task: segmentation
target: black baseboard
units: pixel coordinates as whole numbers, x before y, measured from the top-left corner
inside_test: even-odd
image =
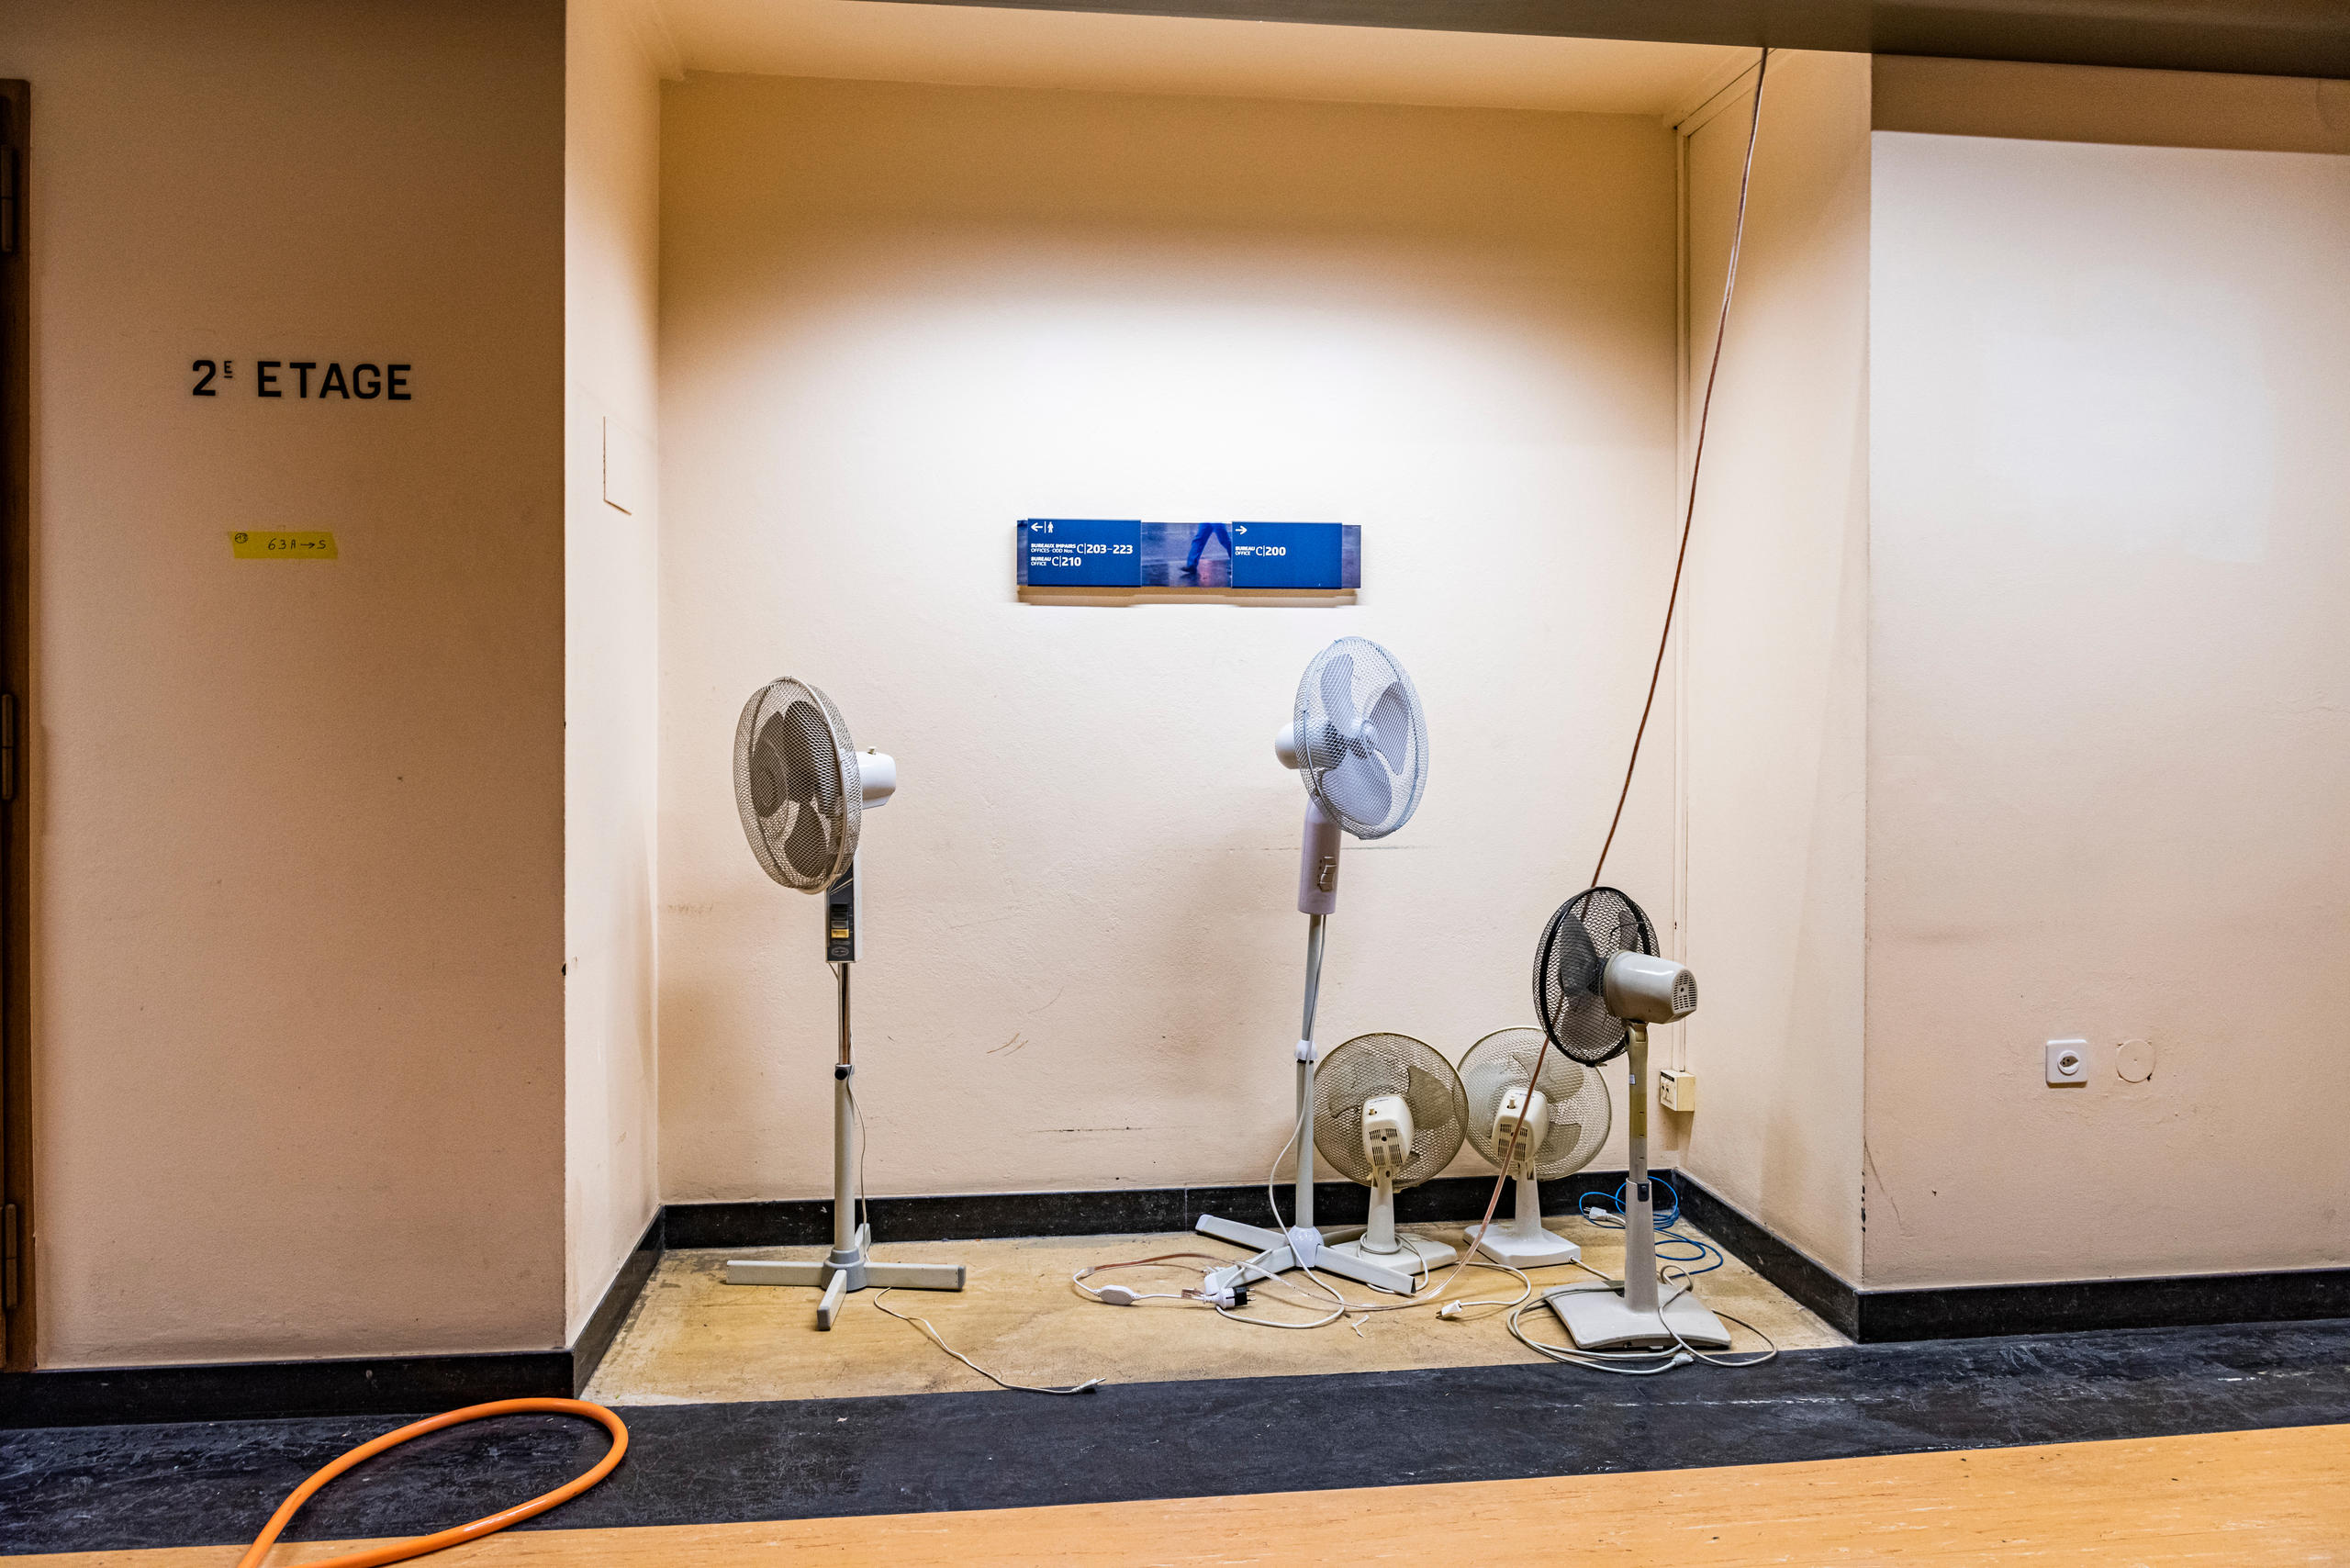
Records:
[[[656,1269],[666,1246],[664,1212],[658,1209],[624,1261],[571,1347],[573,1395],[585,1391],[634,1304]]]
[[[876,1242],[911,1242],[1013,1237],[1079,1236],[1190,1230],[1203,1214],[1270,1227],[1273,1221],[1264,1183],[1206,1186],[869,1198],[866,1206]],[[823,1245],[832,1239],[833,1201],[822,1199],[670,1204],[664,1208],[664,1243],[675,1249]],[[1492,1193],[1492,1177],[1435,1179],[1397,1194],[1397,1217],[1406,1223],[1458,1222],[1481,1216]],[[1336,1226],[1364,1223],[1368,1215],[1369,1190],[1349,1182],[1315,1183],[1316,1223]],[[1623,1171],[1585,1171],[1542,1187],[1545,1214],[1572,1213],[1584,1191],[1612,1192],[1624,1178]],[[1291,1183],[1278,1185],[1283,1223],[1292,1220]],[[1505,1192],[1496,1217],[1508,1218],[1514,1200]]]
[[[657,1213],[593,1312],[572,1348],[550,1350],[0,1372],[0,1429],[317,1416],[417,1415],[509,1397],[573,1397],[585,1387],[659,1260],[663,1223]]]
[[[1860,1339],[1859,1293],[1841,1277],[1686,1175],[1677,1171],[1671,1175],[1680,1193],[1683,1212],[1692,1225],[1762,1277],[1849,1338]]]
[[[1870,1290],[1857,1293],[1858,1341],[1874,1343],[2125,1328],[2307,1321],[2350,1316],[2350,1268],[2244,1273],[2150,1277],[1933,1289]]]
[[[1106,1187],[1097,1192],[979,1192],[954,1196],[898,1196],[864,1202],[877,1241],[967,1241],[982,1237],[1091,1237],[1190,1229],[1207,1212],[1251,1226],[1275,1223],[1261,1182],[1226,1187]],[[722,1249],[725,1246],[822,1246],[832,1240],[832,1199],[775,1199],[747,1204],[672,1204],[663,1210],[663,1239],[673,1249]],[[1396,1193],[1396,1217],[1404,1224],[1474,1219],[1494,1192],[1491,1175],[1447,1175]],[[1320,1225],[1360,1225],[1370,1211],[1370,1189],[1349,1182],[1314,1182],[1314,1216]],[[1541,1213],[1572,1213],[1583,1190],[1614,1191],[1622,1170],[1585,1170],[1541,1189]],[[1288,1208],[1293,1187],[1279,1185],[1284,1224],[1298,1217]],[[1499,1217],[1510,1217],[1510,1195],[1503,1193]]]
[[[2126,1278],[1941,1288],[1869,1290],[1857,1288],[1696,1182],[1676,1172],[1685,1215],[1693,1224],[1770,1282],[1851,1338],[1867,1344],[2092,1331],[2322,1320],[2350,1317],[2350,1269]]]
[[[0,1428],[105,1425],[308,1416],[394,1415],[436,1411],[495,1399],[535,1396],[571,1397],[574,1363],[569,1350],[39,1371],[0,1375]]]

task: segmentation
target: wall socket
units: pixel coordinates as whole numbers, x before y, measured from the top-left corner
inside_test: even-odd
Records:
[[[1695,1074],[1694,1070],[1667,1068],[1658,1073],[1658,1101],[1662,1109],[1678,1113],[1694,1113],[1695,1101]]]
[[[2051,1039],[2045,1043],[2044,1069],[2046,1084],[2053,1086],[2079,1086],[2087,1083],[2088,1063],[2088,1043],[2083,1038]]]

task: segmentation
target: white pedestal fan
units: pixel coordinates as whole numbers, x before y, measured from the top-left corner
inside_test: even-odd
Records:
[[[1300,772],[1308,796],[1301,850],[1298,909],[1309,919],[1303,1026],[1296,1046],[1296,1153],[1294,1222],[1281,1231],[1203,1215],[1197,1230],[1258,1250],[1259,1257],[1209,1275],[1212,1290],[1298,1267],[1321,1268],[1394,1294],[1411,1294],[1419,1272],[1328,1249],[1314,1222],[1314,1029],[1326,918],[1335,911],[1342,831],[1365,841],[1387,836],[1410,820],[1425,790],[1428,743],[1421,705],[1408,676],[1391,653],[1368,638],[1346,637],[1334,642],[1310,663],[1298,686],[1292,723],[1276,738],[1275,750],[1282,764]]]
[[[837,709],[818,689],[786,678],[755,692],[743,710],[734,746],[733,775],[740,819],[755,856],[772,879],[786,887],[825,895],[825,955],[838,977],[838,1055],[834,1069],[834,1245],[829,1258],[818,1263],[733,1259],[726,1265],[729,1284],[822,1287],[816,1327],[831,1329],[846,1293],[868,1288],[963,1289],[966,1271],[961,1264],[876,1262],[869,1258],[869,1226],[856,1221],[858,1171],[851,1017],[851,969],[861,955],[862,901],[856,859],[863,811],[881,807],[897,788],[894,759],[878,752],[856,753]]]
[[[1474,1043],[1460,1063],[1460,1072],[1469,1102],[1468,1140],[1487,1161],[1515,1180],[1515,1216],[1478,1236],[1473,1222],[1469,1229],[1474,1251],[1514,1268],[1534,1269],[1576,1262],[1582,1255],[1579,1245],[1543,1227],[1538,1182],[1564,1177],[1585,1167],[1606,1143],[1612,1121],[1611,1101],[1598,1074],[1553,1047],[1545,1054],[1545,1034],[1538,1027],[1496,1030]]]
[[[1627,1197],[1623,1208],[1626,1251],[1622,1283],[1563,1286],[1544,1294],[1578,1348],[1589,1350],[1688,1346],[1700,1350],[1727,1350],[1730,1340],[1719,1319],[1683,1286],[1660,1297],[1647,1143],[1648,1025],[1677,1020],[1695,1010],[1696,984],[1686,967],[1657,957],[1654,929],[1639,905],[1617,890],[1594,887],[1568,901],[1551,918],[1538,950],[1534,980],[1536,1002],[1553,1049],[1592,1067],[1628,1051]]]

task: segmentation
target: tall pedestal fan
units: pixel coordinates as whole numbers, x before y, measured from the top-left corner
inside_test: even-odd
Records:
[[[1552,1047],[1588,1066],[1628,1055],[1627,1195],[1623,1207],[1626,1252],[1622,1283],[1560,1287],[1544,1295],[1579,1348],[1588,1350],[1689,1346],[1700,1350],[1727,1350],[1730,1340],[1719,1319],[1682,1285],[1660,1294],[1647,1141],[1648,1025],[1674,1021],[1695,1010],[1696,984],[1686,967],[1657,957],[1654,930],[1643,910],[1613,888],[1593,888],[1569,901],[1552,916],[1538,948],[1534,980],[1535,1000]]]
[[[1342,832],[1366,841],[1384,837],[1408,823],[1425,790],[1428,741],[1420,702],[1408,675],[1390,652],[1368,639],[1348,636],[1331,644],[1310,663],[1298,686],[1292,722],[1275,740],[1277,756],[1301,775],[1307,797],[1302,838],[1298,908],[1308,919],[1303,1024],[1295,1047],[1295,1206],[1292,1223],[1281,1231],[1203,1215],[1197,1230],[1258,1250],[1258,1257],[1209,1275],[1211,1290],[1299,1267],[1323,1269],[1395,1294],[1410,1294],[1424,1274],[1415,1260],[1388,1261],[1328,1249],[1314,1218],[1315,1055],[1313,1040],[1326,919],[1336,911]]]
[[[851,1007],[851,972],[861,954],[862,901],[856,857],[863,812],[884,805],[896,789],[896,763],[885,753],[855,751],[846,725],[830,700],[811,685],[783,678],[756,691],[743,710],[734,746],[733,777],[740,817],[753,853],[768,876],[787,888],[825,895],[824,952],[837,977],[839,1051],[834,1068],[834,1243],[829,1258],[818,1263],[734,1259],[726,1265],[729,1284],[822,1287],[816,1327],[831,1329],[846,1293],[869,1288],[963,1289],[963,1265],[885,1263],[869,1259],[870,1227],[857,1220],[858,1174]]]

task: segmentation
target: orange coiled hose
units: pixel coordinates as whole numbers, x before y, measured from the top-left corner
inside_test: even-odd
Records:
[[[598,1421],[610,1431],[613,1442],[608,1453],[590,1470],[565,1484],[527,1502],[466,1524],[427,1536],[306,1563],[303,1568],[371,1568],[423,1555],[489,1535],[554,1507],[601,1483],[621,1461],[629,1445],[626,1428],[612,1410],[584,1401],[552,1397],[509,1399],[464,1407],[397,1428],[350,1450],[307,1479],[281,1504],[238,1564],[238,1568],[257,1568],[298,1509],[328,1483],[373,1456],[416,1437],[470,1421],[510,1414],[541,1413],[573,1416]]]

